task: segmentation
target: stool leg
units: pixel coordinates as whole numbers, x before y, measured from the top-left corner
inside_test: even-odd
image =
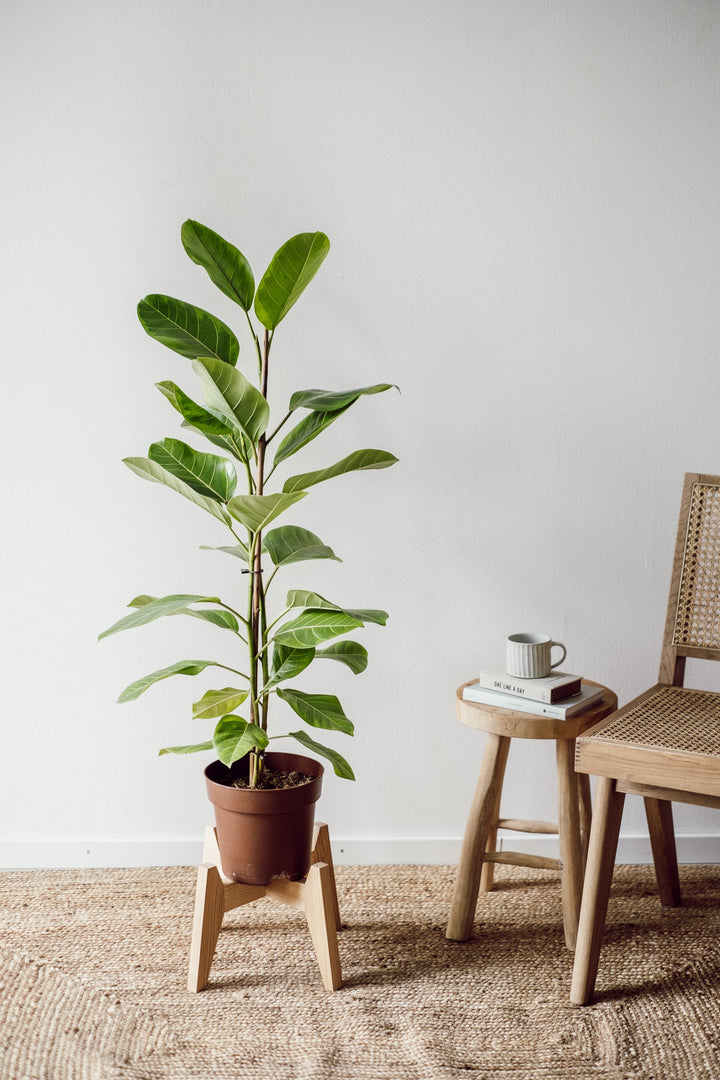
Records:
[[[465,941],[472,936],[474,918],[482,867],[482,857],[485,851],[489,832],[500,797],[507,758],[511,741],[509,737],[488,734],[480,772],[465,831],[446,935],[451,940]]]
[[[498,786],[497,797],[493,806],[491,821],[485,848],[485,853],[494,853],[497,849],[497,838],[498,828],[496,823],[500,815],[500,806],[502,791],[502,787]],[[483,862],[481,870],[480,884],[479,889],[480,893],[486,893],[492,890],[494,882],[494,874],[495,864],[491,862]]]
[[[597,784],[595,804],[583,893],[572,979],[570,999],[573,1004],[584,1005],[590,1000],[594,991],[620,827],[625,795],[616,791],[616,780],[600,777]]]
[[[563,915],[565,941],[568,948],[574,949],[576,941],[581,898],[584,866],[581,841],[578,779],[574,769],[575,739],[557,739],[556,752],[558,779],[558,820],[560,855],[562,864],[561,879]]]

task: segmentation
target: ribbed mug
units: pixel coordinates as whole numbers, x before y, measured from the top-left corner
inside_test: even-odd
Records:
[[[506,667],[507,673],[517,678],[541,678],[549,675],[552,669],[560,665],[566,657],[566,648],[562,643],[554,641],[547,635],[528,633],[519,633],[508,636],[506,647]],[[562,650],[562,656],[553,663],[551,653],[553,646]]]

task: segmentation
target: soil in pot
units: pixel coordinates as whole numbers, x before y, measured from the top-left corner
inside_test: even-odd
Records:
[[[272,772],[288,773],[299,772],[311,778],[304,783],[290,787],[274,788],[235,787],[234,780],[247,777],[247,759],[237,762],[229,769],[217,760],[205,769],[208,795],[214,806],[222,869],[225,875],[233,880],[249,884],[266,885],[273,877],[283,876],[295,880],[303,878],[309,871],[315,806],[322,787],[323,766],[313,759],[294,754],[266,753],[266,767]]]

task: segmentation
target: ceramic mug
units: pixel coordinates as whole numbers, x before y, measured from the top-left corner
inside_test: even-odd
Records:
[[[519,633],[508,636],[506,647],[506,667],[507,673],[517,678],[541,678],[549,675],[552,669],[560,665],[566,657],[566,647],[561,643],[554,641],[546,635],[529,633]],[[554,663],[552,662],[551,651],[554,646],[562,650],[562,656]]]

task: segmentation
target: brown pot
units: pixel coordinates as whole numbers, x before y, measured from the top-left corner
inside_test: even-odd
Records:
[[[212,762],[205,770],[208,796],[215,809],[218,842],[223,873],[233,880],[249,884],[266,885],[273,877],[282,876],[295,880],[303,878],[309,871],[315,806],[321,792],[323,767],[318,761],[300,755],[269,752],[264,757],[269,768],[290,772],[299,771],[314,777],[312,781],[294,788],[262,790],[228,786],[227,780],[247,775],[248,765],[247,757],[228,768],[219,761]]]

